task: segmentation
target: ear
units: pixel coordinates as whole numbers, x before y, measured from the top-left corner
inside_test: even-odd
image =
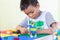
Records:
[[[39,2],[38,4],[37,2],[36,8],[39,8],[40,6]]]

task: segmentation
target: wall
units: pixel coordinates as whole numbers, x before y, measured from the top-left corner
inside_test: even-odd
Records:
[[[21,12],[19,7],[20,1],[21,0],[0,0],[0,30],[9,29],[15,29],[15,28],[19,23],[22,19],[24,19],[26,15],[22,12]],[[44,11],[45,10],[47,10],[51,12],[57,22],[59,22],[60,21],[59,17],[60,15],[60,11],[58,10],[60,10],[59,6],[60,8],[59,2],[60,0],[41,0],[39,1],[40,3],[40,9]],[[24,17],[23,18],[23,16],[24,16]]]

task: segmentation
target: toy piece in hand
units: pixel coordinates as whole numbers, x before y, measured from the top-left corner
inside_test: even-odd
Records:
[[[29,29],[31,34],[36,34],[36,27],[33,26],[32,28],[32,25],[29,25]]]
[[[16,34],[21,34],[20,30],[18,30],[16,31],[12,32]]]

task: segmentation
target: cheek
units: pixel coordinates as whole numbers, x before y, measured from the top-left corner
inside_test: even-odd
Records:
[[[34,11],[34,13],[38,13],[39,10],[36,8]]]
[[[35,10],[34,13],[35,16],[39,15],[38,14],[38,10]]]
[[[37,13],[37,11],[34,11],[34,15],[38,14]]]

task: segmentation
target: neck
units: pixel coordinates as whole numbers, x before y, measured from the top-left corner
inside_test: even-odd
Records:
[[[38,17],[42,14],[42,11],[39,10],[37,18]]]

